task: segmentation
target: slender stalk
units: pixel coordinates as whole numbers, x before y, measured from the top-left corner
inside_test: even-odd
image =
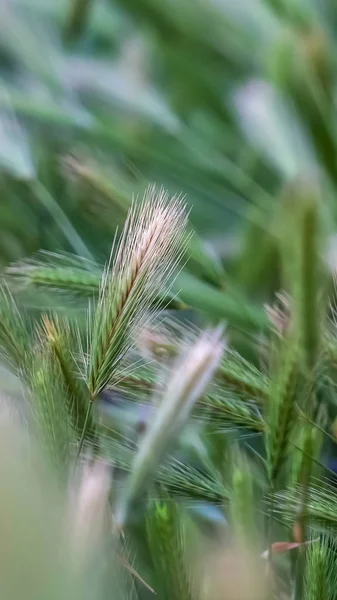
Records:
[[[310,483],[312,472],[312,458],[314,454],[314,448],[313,437],[316,433],[313,427],[309,428],[304,444],[302,464],[299,478],[299,482],[302,486],[302,490],[298,515],[298,521],[299,530],[301,533],[301,541],[304,542],[307,540],[307,530],[308,518],[306,508],[309,501]],[[306,557],[307,549],[305,545],[299,548],[296,568],[295,591],[295,600],[302,600],[306,573]]]
[[[82,431],[78,446],[77,456],[76,459],[76,463],[79,460],[82,450],[87,431],[88,425],[90,420],[92,407],[93,405],[93,399],[90,399],[89,403],[88,404],[84,422]]]
[[[309,422],[313,422],[315,417],[316,395],[315,391],[316,385],[314,374],[318,359],[320,346],[321,318],[321,309],[319,295],[320,262],[319,255],[319,205],[317,195],[305,185],[298,193],[299,211],[299,246],[298,250],[299,260],[299,283],[294,282],[295,306],[295,315],[298,321],[298,326],[305,371],[310,387],[310,392],[306,402],[306,415]],[[313,438],[315,431],[309,428],[304,444],[304,449],[302,465],[300,472],[300,482],[302,489],[298,521],[303,543],[307,541],[307,523],[306,508],[308,500],[314,453],[314,445]],[[302,600],[306,573],[306,557],[307,549],[304,544],[299,548],[296,570],[295,599]]]

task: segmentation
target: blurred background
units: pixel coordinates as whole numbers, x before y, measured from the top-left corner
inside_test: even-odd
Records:
[[[1,0],[0,79],[0,263],[2,271],[14,262],[34,256],[40,249],[59,253],[64,251],[101,265],[107,259],[116,227],[122,223],[133,196],[141,197],[149,181],[165,187],[173,194],[184,194],[191,210],[190,223],[197,233],[190,244],[188,263],[176,282],[182,307],[197,308],[200,321],[224,320],[236,329],[260,331],[267,325],[263,302],[269,302],[281,285],[278,235],[280,205],[298,183],[306,191],[317,185],[326,205],[327,250],[328,265],[333,268],[337,148],[335,39],[337,10],[333,0],[161,0]],[[27,302],[33,310],[37,301],[33,293]]]

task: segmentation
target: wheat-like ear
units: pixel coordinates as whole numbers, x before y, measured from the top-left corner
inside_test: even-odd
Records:
[[[337,549],[335,540],[332,536],[326,535],[319,540],[315,540],[309,545],[307,549],[305,569],[305,576],[304,593],[306,600],[315,600],[322,597],[326,600],[333,600],[336,596],[336,587],[337,581],[335,563],[336,565],[336,555]]]
[[[306,517],[311,525],[321,527],[327,531],[337,530],[337,497],[335,487],[327,483],[317,481],[308,488],[302,485],[298,485],[279,492],[275,496],[277,510],[282,516],[284,520],[292,523],[297,522],[299,513],[301,512],[303,499],[305,499],[305,503]]]
[[[207,386],[213,377],[222,355],[223,349],[222,334],[221,329],[202,334],[188,349],[184,349],[173,367],[168,381],[164,390],[163,397],[152,422],[146,431],[132,465],[131,473],[125,495],[121,503],[118,518],[119,525],[123,524],[136,500],[144,491],[145,487],[152,478],[170,446],[179,435],[195,403],[204,393]]]
[[[130,331],[145,315],[159,288],[171,274],[179,259],[180,245],[183,239],[186,222],[185,206],[181,199],[177,198],[170,199],[167,193],[162,188],[159,192],[152,186],[147,192],[144,201],[140,207],[134,206],[130,211],[122,234],[117,254],[112,267],[107,269],[103,276],[99,300],[94,314],[89,349],[89,360],[87,380],[92,400],[96,398],[98,394],[109,382],[130,343]]]
[[[310,387],[306,400],[304,410],[309,421],[315,420],[319,404],[319,397],[316,393],[317,387],[315,372],[319,362],[322,343],[323,310],[321,288],[322,281],[321,248],[321,216],[319,190],[313,181],[303,180],[296,180],[288,191],[284,199],[285,219],[284,224],[286,228],[283,239],[284,253],[284,271],[287,276],[286,282],[292,297],[292,325],[297,336],[298,344],[297,352],[300,359],[301,368]],[[309,488],[312,469],[312,455],[308,451],[303,462],[301,480],[303,487],[303,497],[301,503],[301,513],[298,519],[304,542],[306,538],[306,513],[305,487]],[[303,546],[299,551],[296,573],[296,586],[295,596],[296,600],[303,597],[303,590],[306,546]],[[311,443],[311,434],[309,433],[306,443],[310,449]]]
[[[163,491],[163,498],[155,501],[150,502],[146,517],[146,526],[147,540],[155,572],[156,580],[156,589],[163,590],[164,597],[174,600],[188,600],[194,597],[192,593],[191,583],[187,566],[183,516],[180,507]]]
[[[265,423],[257,406],[254,402],[242,399],[218,387],[213,391],[205,395],[198,403],[195,414],[206,422],[210,422],[219,430],[241,428],[245,428],[255,432],[263,432],[265,429]]]
[[[28,377],[31,394],[30,404],[37,431],[37,435],[44,450],[45,455],[62,475],[66,474],[73,453],[72,448],[75,444],[75,437],[65,398],[65,389],[59,375],[54,356],[47,348],[41,345],[32,350],[34,352],[31,366]]]
[[[293,338],[283,340],[277,357],[277,363],[275,372],[272,376],[269,401],[267,409],[266,447],[267,453],[267,464],[271,486],[274,487],[287,457],[288,446],[292,429],[294,427],[295,401],[295,393],[298,376],[298,346],[297,339]]]
[[[60,254],[40,251],[34,258],[26,259],[10,265],[6,270],[7,281],[11,288],[21,291],[29,288],[47,290],[73,294],[84,297],[97,295],[98,293],[101,275],[101,268],[93,262],[70,254]]]
[[[255,509],[254,484],[252,469],[252,465],[249,465],[247,458],[240,450],[236,449],[233,453],[232,480],[230,506],[230,512],[235,542],[242,548],[247,546],[254,547],[258,539]]]
[[[196,467],[184,462],[180,462],[177,458],[171,457],[160,466],[156,475],[156,480],[160,485],[160,490],[164,485],[170,495],[182,498],[192,498],[195,500],[200,500],[219,503],[230,500],[230,492],[224,481],[220,473],[203,464]],[[133,445],[128,444],[124,439],[123,442],[113,439],[109,436],[108,438],[103,440],[105,456],[111,464],[124,472],[129,472],[135,460],[135,456],[136,452]]]
[[[269,392],[269,382],[266,376],[250,362],[246,360],[238,353],[230,349],[225,355],[219,366],[217,374],[220,383],[226,388],[233,392],[237,396],[244,398],[256,399],[261,403],[267,400]]]
[[[11,368],[19,375],[23,375],[30,360],[27,350],[30,340],[30,333],[24,318],[6,285],[0,285],[0,355]]]
[[[57,293],[57,307],[64,307],[64,300],[75,296],[77,299],[98,298],[102,279],[103,269],[100,265],[68,253],[58,254],[44,251],[40,251],[35,258],[28,259],[11,264],[6,270],[6,280],[11,290],[22,295],[25,303],[30,297],[28,292],[45,292],[49,293],[50,300],[54,299]],[[174,290],[158,290],[158,294],[153,299],[153,307],[180,310],[187,309],[185,305]],[[45,304],[45,295],[42,300]],[[34,302],[36,297],[34,293]]]
[[[58,365],[63,382],[67,398],[67,404],[70,416],[74,428],[80,436],[83,430],[90,399],[89,391],[79,372],[79,368],[74,357],[73,348],[73,341],[69,324],[64,318],[61,323],[57,317],[52,318],[45,315],[42,316],[42,330],[43,342],[46,342]],[[97,439],[95,435],[95,429],[94,420],[90,414],[88,418],[87,427],[86,431],[91,441],[97,443]]]

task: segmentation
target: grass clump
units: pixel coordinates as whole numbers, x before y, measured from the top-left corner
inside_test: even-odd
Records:
[[[149,598],[191,600],[306,600],[336,597],[336,422],[337,342],[335,309],[336,241],[336,126],[334,94],[337,79],[334,61],[336,10],[330,1],[203,3],[185,0],[183,10],[172,2],[67,0],[63,3],[14,0],[2,9],[4,24],[0,50],[0,191],[0,356],[1,360],[0,419],[0,594],[1,599],[145,600]],[[148,183],[162,181],[166,189]]]
[[[331,533],[337,527],[335,490],[327,482],[323,455],[325,427],[334,416],[325,394],[324,371],[317,367],[330,360],[334,334],[329,314],[318,308],[320,288],[306,264],[307,248],[318,256],[313,227],[298,228],[299,235],[293,244],[294,262],[284,273],[289,295],[279,294],[279,307],[269,307],[270,331],[260,340],[262,357],[259,367],[230,346],[221,326],[201,332],[152,303],[174,276],[178,261],[185,250],[186,215],[183,203],[151,188],[142,204],[131,212],[101,279],[99,296],[87,299],[88,320],[67,319],[57,310],[25,317],[19,303],[25,303],[17,284],[26,267],[11,268],[3,288],[1,349],[8,368],[21,380],[27,404],[28,443],[35,446],[60,496],[62,519],[71,519],[72,526],[60,545],[74,556],[69,577],[79,578],[79,597],[84,597],[83,585],[96,586],[102,599],[110,585],[118,586],[120,597],[145,598],[153,592],[164,598],[208,598],[220,584],[220,562],[210,581],[211,567],[202,572],[199,558],[214,556],[214,565],[221,559],[241,565],[255,591],[267,595],[271,593],[310,598],[321,590],[329,597],[336,574]],[[247,597],[247,589],[231,569],[225,568],[224,581],[235,597]],[[300,212],[301,223],[312,222],[311,204]],[[67,269],[77,269],[82,260],[66,256]],[[97,570],[97,562],[104,555],[104,568]],[[268,581],[265,576],[266,556],[269,562]],[[249,567],[257,560],[258,571]],[[69,296],[59,296],[66,305]],[[306,300],[309,290],[315,299]],[[331,360],[329,372],[336,366]],[[86,568],[91,576],[87,584]]]

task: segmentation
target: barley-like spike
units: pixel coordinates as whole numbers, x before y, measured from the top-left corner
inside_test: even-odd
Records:
[[[148,509],[146,522],[147,538],[151,556],[155,569],[157,583],[156,588],[162,590],[164,600],[181,600],[182,598],[188,600],[192,598],[191,590],[186,565],[186,557],[184,553],[184,535],[181,516],[178,505],[164,496],[161,500],[151,502]]]
[[[286,458],[288,445],[292,428],[294,424],[293,420],[295,404],[295,390],[298,373],[297,358],[297,344],[292,341],[284,340],[280,352],[279,363],[274,382],[271,383],[268,409],[269,413],[267,420],[266,438],[267,460],[270,482],[273,487],[279,475]]]
[[[234,455],[231,492],[230,507],[231,522],[235,538],[240,547],[253,546],[257,541],[256,517],[254,513],[254,493],[253,480],[251,468],[248,464],[245,456],[238,450]]]
[[[315,367],[318,356],[322,316],[321,303],[322,298],[318,289],[321,282],[320,247],[320,221],[319,200],[317,187],[312,182],[304,180],[295,180],[286,191],[283,204],[284,212],[284,227],[283,244],[285,284],[292,298],[293,327],[297,327],[300,345],[299,350],[305,361],[306,367],[309,373]]]
[[[256,399],[262,402],[268,398],[268,380],[256,367],[244,359],[237,353],[232,350],[227,353],[222,361],[217,372],[218,379],[228,386],[239,395]]]
[[[63,377],[64,385],[67,395],[69,413],[75,429],[81,434],[83,429],[90,398],[89,392],[84,381],[80,379],[77,366],[71,351],[72,342],[68,323],[63,320],[62,327],[57,318],[52,319],[46,316],[42,316],[42,323],[43,333],[46,340],[59,365],[61,373]],[[94,420],[90,414],[87,431],[89,439],[93,442],[97,443],[97,438],[95,434],[95,427]]]
[[[40,251],[36,257],[15,263],[9,266],[6,271],[8,282],[15,289],[24,289],[30,287],[45,289],[56,290],[84,296],[89,296],[98,295],[102,270],[98,265],[92,262],[67,253],[61,254],[45,252]]]
[[[55,255],[51,254],[48,261],[44,260],[29,260],[16,263],[7,268],[6,272],[8,284],[16,291],[20,291],[31,288],[39,290],[47,290],[75,296],[82,298],[98,298],[102,279],[102,275],[103,269],[99,266],[90,264],[90,269],[86,260],[73,258],[72,262],[67,255]],[[153,307],[181,310],[186,309],[186,305],[179,298],[177,294],[172,291],[163,292],[159,290],[158,295],[153,298]]]
[[[63,383],[60,379],[53,355],[44,348],[39,348],[35,350],[32,367],[29,373],[29,384],[31,392],[31,408],[37,427],[38,436],[47,456],[59,473],[66,477],[72,456],[72,448],[75,444],[75,438],[68,409],[66,404]]]
[[[225,485],[222,478],[215,472],[205,471],[205,467],[197,468],[182,462],[175,458],[171,457],[162,465],[158,469],[156,476],[156,481],[165,486],[170,495],[188,498],[206,500],[219,503],[229,499],[229,491]],[[130,472],[131,467],[135,458],[136,451],[133,446],[127,444],[125,441],[121,442],[110,437],[106,438],[102,437],[102,447],[107,460],[111,460],[111,463],[123,472]]]
[[[204,396],[198,403],[196,409],[196,415],[217,425],[219,429],[226,428],[241,427],[249,429],[256,432],[263,432],[265,429],[265,424],[261,415],[256,406],[252,403],[234,397],[225,393],[219,389]]]
[[[313,458],[315,454],[314,447],[315,446],[316,428],[310,424],[307,424],[303,447],[302,461],[300,466],[298,482],[301,484],[302,490],[296,524],[302,542],[307,541],[307,527],[308,523],[307,508],[307,504],[310,500],[310,484],[312,473]],[[307,549],[304,545],[299,551],[296,567],[296,578],[295,582],[296,598],[301,599],[303,596],[303,590],[305,582],[306,570],[306,555]]]
[[[12,267],[9,273],[18,278],[19,275],[31,284],[37,287],[44,287],[78,294],[82,296],[91,296],[99,291],[100,275],[91,273],[85,270],[81,270],[68,267],[40,267],[32,267],[28,270],[19,272],[19,270]]]
[[[291,227],[285,239],[292,251],[292,261],[288,266],[290,276],[288,283],[293,300],[292,304],[293,321],[292,326],[297,332],[299,357],[302,359],[307,379],[312,385],[305,406],[305,411],[309,420],[314,420],[317,405],[315,393],[315,380],[314,375],[319,355],[322,314],[320,303],[320,259],[319,236],[319,203],[317,190],[313,184],[306,181],[295,181],[293,185],[291,203],[288,207],[288,222]],[[305,567],[305,555],[306,549],[304,545],[299,551],[296,569],[295,600],[303,599],[303,591]],[[305,468],[302,483],[309,488],[312,463],[311,454],[305,457]],[[306,527],[305,504],[302,499],[302,506],[298,519],[304,542],[306,539]]]
[[[4,285],[0,287],[0,354],[11,368],[19,375],[24,376],[31,358],[27,352],[27,347],[30,342],[30,335],[29,330],[24,318],[7,287]]]
[[[216,472],[208,472],[203,469],[198,469],[187,464],[182,463],[177,459],[171,459],[168,463],[163,465],[159,470],[157,477],[160,482],[165,485],[171,494],[187,498],[202,499],[213,502],[222,503],[230,498],[230,492],[223,482],[223,478]]]
[[[303,501],[305,502],[305,514],[310,524],[322,527],[328,530],[337,530],[337,497],[335,487],[323,482],[313,483],[308,487],[300,485],[294,486],[275,494],[275,505],[276,509],[282,516],[283,520],[292,523],[297,522],[298,517]]]
[[[95,311],[89,349],[88,386],[93,399],[108,383],[120,362],[129,344],[130,332],[134,325],[141,320],[152,303],[160,285],[170,276],[176,263],[186,222],[183,203],[178,199],[174,199],[170,202],[167,194],[162,190],[158,193],[154,188],[150,188],[141,207],[136,207],[131,210],[124,229],[118,251],[111,270],[103,275],[100,297]]]
[[[337,576],[335,566],[337,549],[335,540],[330,535],[325,535],[317,540],[313,540],[311,544],[307,547],[306,556],[305,575],[304,594],[305,600],[316,600],[320,598],[328,600],[334,600],[336,593]]]
[[[269,382],[267,377],[251,363],[243,358],[240,354],[231,349],[228,349],[217,370],[216,376],[219,386],[229,388],[235,395],[244,398],[257,399],[260,403],[267,399]],[[179,344],[177,340],[167,333],[159,334],[155,331],[143,331],[140,343],[141,349],[154,358],[164,356],[168,356],[172,357],[176,356],[179,349]],[[187,329],[186,334],[189,334]]]

